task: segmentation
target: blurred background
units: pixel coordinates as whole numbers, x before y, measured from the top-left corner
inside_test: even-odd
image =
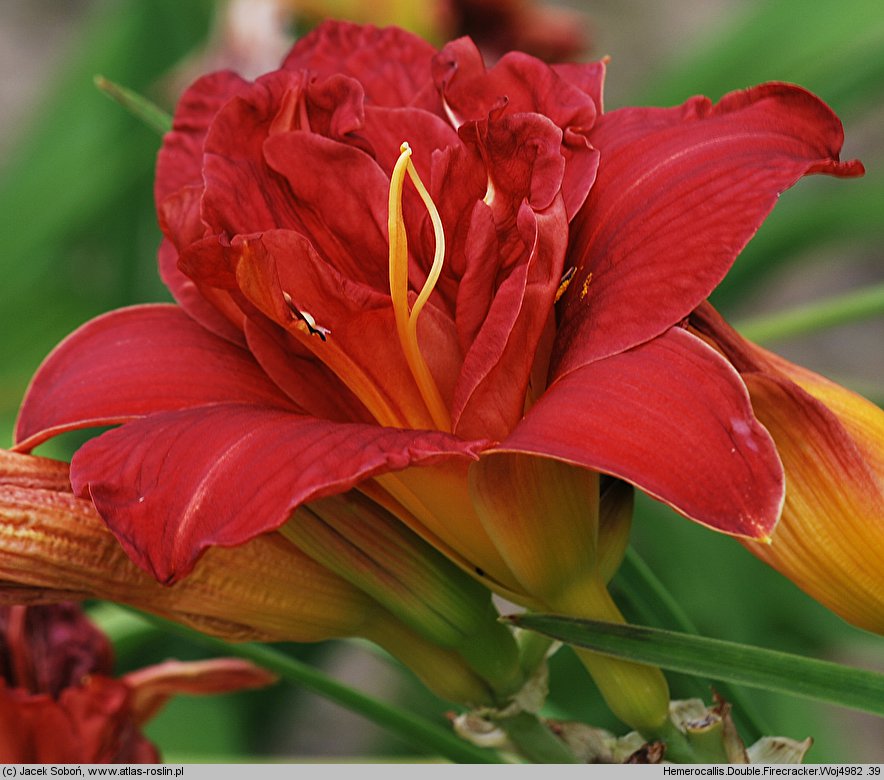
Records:
[[[152,203],[153,164],[160,138],[94,88],[97,73],[146,95],[169,111],[183,86],[202,72],[228,66],[252,77],[275,66],[295,36],[326,16],[403,25],[441,41],[467,31],[479,40],[490,61],[505,48],[522,48],[549,59],[611,58],[605,96],[607,110],[626,105],[673,105],[698,92],[712,97],[767,80],[795,81],[818,94],[834,108],[845,124],[844,158],[860,157],[869,171],[863,180],[806,179],[784,196],[717,293],[714,301],[734,323],[884,282],[884,136],[884,6],[877,0],[809,4],[804,0],[668,0],[604,0],[566,5],[527,0],[455,0],[421,3],[339,0],[2,0],[0,7],[0,266],[0,424],[3,446],[10,444],[16,410],[29,378],[49,350],[76,326],[104,311],[132,303],[170,299],[156,274],[155,255],[159,239]],[[704,634],[884,670],[882,640],[845,625],[728,539],[714,535],[643,499],[636,520],[635,546]],[[381,755],[415,760],[416,750],[359,718],[289,686],[205,701],[182,698],[173,703],[148,729],[169,761],[242,760]],[[746,691],[773,734],[815,738],[810,761],[884,761],[884,721],[795,699]],[[772,349],[882,403],[884,397],[884,319],[880,316],[768,344]],[[290,650],[363,690],[441,719],[446,709],[389,661],[366,647],[333,643]],[[578,667],[566,651],[554,658],[550,713],[617,729]],[[117,646],[120,671],[170,656],[198,658],[201,648],[154,632],[124,639]],[[73,436],[42,448],[41,453],[67,458],[78,440]],[[697,695],[688,679],[672,678],[676,695]]]

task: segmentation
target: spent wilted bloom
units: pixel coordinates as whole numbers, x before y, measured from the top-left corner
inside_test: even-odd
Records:
[[[218,693],[265,686],[275,681],[274,675],[242,659],[218,659],[190,662],[171,661],[113,677],[111,647],[107,639],[88,619],[77,604],[65,603],[35,606],[0,606],[0,760],[10,763],[147,763],[159,761],[158,749],[141,734],[141,727],[160,710],[167,700],[179,693],[196,694]]]

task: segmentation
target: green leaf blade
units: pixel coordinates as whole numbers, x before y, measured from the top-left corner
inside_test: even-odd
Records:
[[[113,82],[101,75],[95,75],[94,80],[96,87],[139,119],[162,136],[172,129],[172,117],[166,112],[142,95],[134,91]]]
[[[656,665],[669,670],[825,702],[884,716],[884,674],[783,652],[652,628],[544,615],[525,614],[507,618],[516,625],[545,634],[559,640],[611,656]]]

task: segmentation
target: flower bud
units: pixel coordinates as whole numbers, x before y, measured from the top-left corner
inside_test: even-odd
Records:
[[[300,508],[280,532],[312,558],[365,592],[408,625],[435,644],[458,650],[503,693],[508,693],[521,682],[515,641],[509,631],[499,623],[487,589],[466,574],[376,503],[355,491],[318,500]]]

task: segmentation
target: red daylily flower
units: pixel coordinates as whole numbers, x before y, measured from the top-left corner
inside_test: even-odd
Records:
[[[274,680],[273,675],[237,658],[185,663],[172,661],[112,678],[112,652],[106,637],[89,622],[76,604],[61,604],[46,606],[0,606],[0,760],[11,763],[150,763],[160,760],[156,748],[141,734],[140,727],[158,712],[168,699],[178,693],[216,693],[265,686]]]
[[[672,109],[628,108],[602,114],[603,64],[550,66],[513,52],[489,70],[468,38],[436,50],[403,31],[328,22],[297,43],[281,69],[249,83],[226,71],[200,79],[183,96],[157,162],[156,201],[165,239],[160,251],[161,272],[179,305],[139,306],[106,314],[79,329],[52,353],[34,378],[17,422],[18,449],[27,451],[54,434],[76,428],[121,424],[80,448],[71,466],[74,489],[91,500],[133,559],[163,582],[184,577],[207,546],[235,546],[284,524],[298,505],[356,487],[496,589],[530,603],[545,592],[544,577],[567,577],[554,560],[540,574],[521,549],[548,532],[547,522],[517,523],[488,496],[491,469],[475,463],[516,458],[527,475],[533,459],[561,464],[563,485],[577,485],[580,470],[603,471],[636,485],[696,521],[739,537],[765,538],[778,520],[783,500],[783,470],[772,439],[753,414],[747,390],[728,360],[678,324],[709,295],[785,189],[807,173],[859,175],[860,163],[839,163],[842,126],[825,104],[798,87],[775,83],[728,95],[715,105],[700,97]],[[554,507],[570,487],[541,497]],[[574,566],[592,553],[575,544]]]

